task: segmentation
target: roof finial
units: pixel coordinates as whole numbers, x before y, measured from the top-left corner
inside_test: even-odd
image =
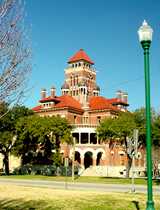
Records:
[[[148,24],[146,20],[144,18],[143,25],[143,26],[147,26]]]

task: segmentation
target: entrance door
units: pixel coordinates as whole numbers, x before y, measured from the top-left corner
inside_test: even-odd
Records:
[[[84,163],[85,169],[91,166],[92,164],[93,166],[93,156],[92,152],[86,152],[84,158]]]

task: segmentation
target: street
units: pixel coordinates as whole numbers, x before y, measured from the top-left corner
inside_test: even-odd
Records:
[[[21,186],[38,187],[42,187],[58,189],[75,190],[83,190],[92,191],[111,192],[131,192],[131,188],[132,186],[128,184],[107,184],[89,183],[85,183],[81,182],[77,183],[77,182],[74,183],[65,181],[65,182],[50,181],[36,180],[28,180],[22,179],[24,180],[18,179],[14,179],[4,178],[0,178],[0,184],[8,185],[8,184]],[[135,192],[138,193],[146,193],[147,189],[146,186],[142,185],[135,185]],[[156,194],[160,194],[160,187],[158,186],[154,186],[153,188],[153,192]]]

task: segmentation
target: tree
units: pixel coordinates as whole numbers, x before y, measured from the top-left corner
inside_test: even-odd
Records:
[[[110,142],[114,140],[119,141],[123,147],[126,153],[127,157],[127,159],[126,176],[127,177],[129,176],[129,172],[132,164],[132,158],[130,153],[128,141],[128,137],[130,137],[133,135],[133,131],[136,127],[136,125],[133,114],[129,112],[121,112],[117,118],[107,118],[99,124],[101,125],[97,128],[98,137],[104,141],[108,141]]]
[[[25,107],[23,105],[22,107],[18,106],[14,107],[11,109],[9,109],[8,105],[4,103],[1,103],[0,106],[0,115],[1,117],[4,113],[8,113],[2,118],[0,118],[0,152],[3,156],[3,163],[6,176],[7,175],[9,175],[9,153],[12,152],[14,146],[16,141],[16,130],[15,125],[19,118],[33,114],[33,112]]]
[[[153,123],[152,130],[152,135],[153,147],[152,152],[153,156],[152,154],[153,168],[153,175],[156,179],[156,176],[160,175],[160,170],[159,172],[158,166],[160,163],[159,154],[160,154],[159,150],[160,152],[160,115],[158,114],[155,119]]]
[[[112,143],[113,143],[113,140],[120,141],[125,147],[125,151],[128,159],[127,170],[126,176],[129,176],[129,171],[131,167],[132,161],[132,157],[130,154],[131,152],[129,147],[130,147],[131,142],[127,141],[128,137],[132,137],[133,135],[133,131],[134,129],[138,129],[138,147],[145,146],[146,144],[146,125],[145,108],[141,108],[136,110],[132,113],[128,112],[122,113],[116,118],[111,119],[111,118],[103,120],[97,130],[100,139],[104,141],[108,141]],[[160,141],[160,131],[159,133],[160,127],[160,117],[152,108],[151,112],[151,116],[152,136],[153,144],[155,145],[159,145]]]
[[[145,109],[143,106],[142,108],[136,109],[133,113],[135,120],[136,125],[138,130],[139,130],[139,144],[142,145],[146,145],[146,116]],[[154,109],[152,107],[151,112],[151,128],[152,134],[153,144],[155,143],[154,138],[154,131],[156,128],[156,122],[158,122],[157,119],[158,121],[158,116]]]
[[[52,164],[53,162],[53,155],[52,150],[55,150],[57,155],[59,154],[60,144],[61,143],[65,142],[70,143],[72,143],[71,131],[72,127],[71,127],[66,119],[59,117],[42,117],[35,115],[37,116],[32,116],[24,118],[19,121],[16,126],[17,130],[17,141],[16,146],[17,154],[21,157],[22,161],[22,165],[25,164],[29,163],[34,164]]]
[[[5,102],[9,104],[18,103],[24,95],[25,89],[26,91],[26,86],[28,79],[29,72],[31,71],[31,48],[29,40],[27,36],[27,32],[24,26],[24,7],[20,0],[1,0],[0,3],[0,103]]]
[[[160,146],[160,115],[157,115],[157,116],[154,121],[153,123],[152,132],[152,136],[153,144],[158,145],[156,146]]]

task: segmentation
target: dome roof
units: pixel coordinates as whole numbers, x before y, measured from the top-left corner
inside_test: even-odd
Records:
[[[56,89],[53,85],[51,88],[52,89]]]
[[[61,89],[69,89],[69,85],[65,82],[61,87]]]

